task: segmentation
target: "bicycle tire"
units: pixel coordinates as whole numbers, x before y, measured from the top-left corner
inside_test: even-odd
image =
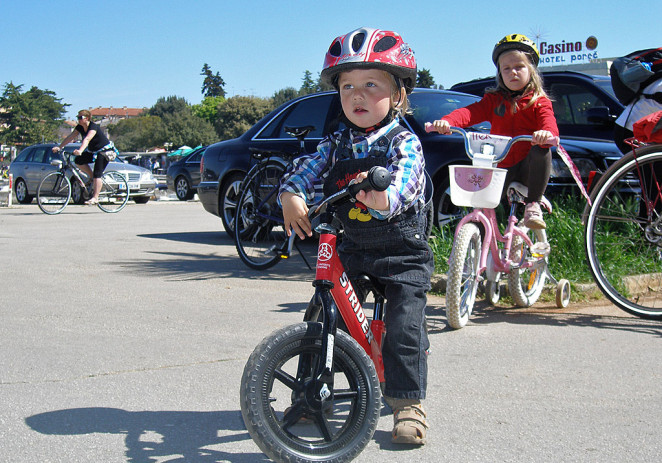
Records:
[[[287,246],[288,238],[284,228],[282,210],[277,202],[278,190],[281,178],[285,171],[285,167],[277,162],[266,162],[258,167],[253,173],[246,178],[237,205],[235,217],[235,244],[238,254],[243,262],[249,267],[258,270],[265,270],[275,265],[285,256],[284,252]]]
[[[478,274],[482,240],[479,227],[473,223],[465,223],[459,231],[454,241],[449,260],[449,266],[446,296],[446,315],[448,323],[453,329],[459,329],[465,326],[473,310],[478,286]]]
[[[353,338],[338,329],[333,346],[334,378],[333,397],[329,404],[321,404],[308,394],[306,386],[315,373],[318,362],[324,361],[326,355],[321,352],[322,324],[314,322],[305,322],[280,329],[264,339],[255,349],[247,361],[242,378],[240,393],[241,411],[245,426],[258,446],[269,458],[279,462],[348,462],[357,456],[369,442],[376,429],[380,412],[380,386],[373,362]]]
[[[598,287],[609,300],[624,311],[642,318],[658,320],[662,319],[662,234],[661,226],[662,196],[654,181],[662,182],[662,145],[649,145],[637,150],[636,155],[628,153],[611,166],[597,183],[592,193],[592,204],[585,218],[585,249],[590,271]],[[649,220],[644,198],[653,196],[655,201],[651,219]]]
[[[42,212],[49,215],[53,215],[58,214],[64,210],[68,204],[71,198],[71,184],[68,178],[60,171],[56,171],[50,173],[43,178],[38,187],[37,192],[37,203]]]
[[[512,268],[508,274],[508,291],[516,306],[523,307],[529,307],[535,303],[539,298],[544,288],[546,277],[546,270],[547,262],[546,258],[542,258],[532,266],[525,268]],[[531,250],[520,236],[515,235],[512,241],[510,253],[510,257],[513,262],[521,262],[523,257],[524,261],[536,258],[532,255]],[[546,231],[541,229],[539,230],[528,230],[528,234],[532,240],[533,244],[540,243],[547,243]]]
[[[99,197],[98,207],[105,212],[110,213],[116,213],[123,209],[127,204],[130,194],[129,186],[123,174],[115,171],[109,171],[102,174],[101,181],[102,185]]]

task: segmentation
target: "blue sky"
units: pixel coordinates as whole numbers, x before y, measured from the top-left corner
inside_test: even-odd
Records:
[[[66,103],[72,104],[69,115],[87,107],[107,106],[151,107],[159,97],[176,95],[193,104],[200,103],[202,79],[200,72],[205,62],[224,79],[227,95],[251,95],[266,97],[285,87],[299,87],[307,69],[317,78],[326,51],[333,38],[362,26],[398,31],[415,51],[419,68],[429,69],[436,83],[449,87],[454,83],[493,74],[491,51],[495,42],[506,34],[518,32],[553,43],[584,41],[590,36],[598,37],[598,57],[603,58],[619,56],[638,49],[662,45],[659,23],[660,0],[634,2],[609,0],[595,1],[512,2],[508,1],[436,2],[379,0],[374,2],[340,0],[335,2],[234,0],[170,1],[130,0],[71,2],[24,0],[2,0],[2,18],[0,50],[0,85],[11,82],[53,91]]]

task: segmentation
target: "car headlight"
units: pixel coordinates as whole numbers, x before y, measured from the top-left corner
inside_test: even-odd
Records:
[[[147,172],[143,172],[141,176],[141,181],[146,182],[156,182],[156,180],[152,172],[146,171]]]
[[[561,158],[552,158],[552,166],[550,176],[557,178],[570,178],[571,175],[569,170]],[[590,172],[593,171],[598,170],[596,165],[591,159],[577,159],[573,161],[580,173],[581,177],[588,177]]]

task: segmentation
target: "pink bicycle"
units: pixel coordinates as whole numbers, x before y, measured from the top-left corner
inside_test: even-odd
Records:
[[[504,232],[500,231],[495,209],[500,202],[505,180],[506,170],[495,167],[504,158],[515,143],[523,141],[531,141],[531,136],[506,137],[482,133],[468,132],[460,128],[451,128],[451,132],[463,135],[466,153],[472,161],[472,165],[450,165],[451,200],[457,206],[474,208],[457,225],[454,241],[450,256],[446,296],[446,313],[449,325],[455,329],[464,327],[472,313],[479,284],[483,283],[488,302],[495,304],[499,301],[502,277],[507,278],[509,294],[517,306],[528,307],[538,301],[547,278],[556,284],[556,306],[566,308],[570,299],[570,285],[567,279],[556,280],[550,273],[547,262],[550,249],[545,230],[531,230],[519,224],[516,214],[518,205],[523,204],[527,194],[527,187],[515,181],[508,186],[507,193],[510,210]],[[542,206],[551,212],[551,203],[543,197]],[[556,145],[559,141],[555,138],[551,144]]]

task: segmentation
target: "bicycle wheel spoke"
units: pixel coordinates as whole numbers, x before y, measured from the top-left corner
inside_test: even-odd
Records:
[[[274,378],[280,382],[287,387],[293,390],[296,388],[297,382],[296,378],[281,369],[277,369],[274,373]]]

